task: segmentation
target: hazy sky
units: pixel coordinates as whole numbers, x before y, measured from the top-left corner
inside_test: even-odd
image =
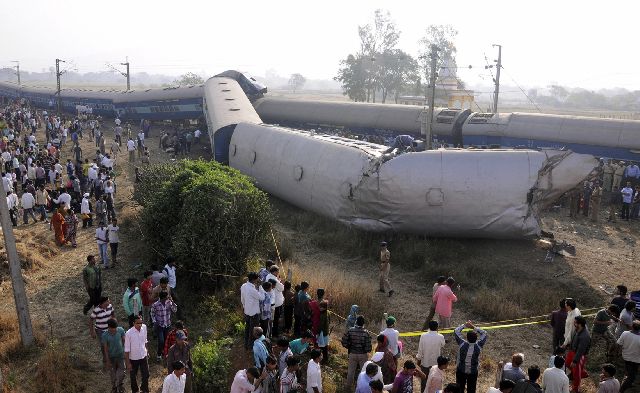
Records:
[[[638,1],[478,1],[355,1],[351,0],[297,1],[210,1],[118,0],[102,1],[0,0],[0,38],[0,66],[9,66],[11,60],[20,60],[22,69],[36,71],[52,66],[56,57],[73,61],[79,72],[106,70],[105,62],[120,63],[128,56],[134,72],[178,74],[190,71],[211,75],[226,69],[238,69],[262,76],[270,68],[285,76],[297,71],[309,78],[329,79],[335,76],[339,61],[358,48],[357,26],[371,22],[375,8],[388,9],[401,31],[400,48],[417,55],[419,40],[428,24],[452,24],[459,32],[457,42],[459,66],[474,65],[474,70],[459,70],[459,77],[470,83],[491,83],[491,77],[484,69],[485,53],[490,62],[497,57],[491,43],[503,44],[504,83],[512,84],[512,78],[523,86],[546,86],[552,83],[596,89],[618,87],[640,90],[640,50],[637,45],[640,5]]]

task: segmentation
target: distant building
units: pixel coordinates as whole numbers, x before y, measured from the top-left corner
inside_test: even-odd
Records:
[[[445,105],[449,108],[464,109],[470,109],[474,103],[474,91],[470,90],[464,89],[456,75],[456,69],[452,60],[447,60],[444,65],[440,70],[436,84],[436,105]],[[398,103],[404,105],[426,106],[427,102],[426,98],[422,96],[399,96]]]

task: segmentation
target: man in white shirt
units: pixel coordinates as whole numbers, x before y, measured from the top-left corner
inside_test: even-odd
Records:
[[[399,345],[398,347],[399,334],[398,330],[394,329],[394,327],[396,322],[396,318],[392,316],[389,316],[386,321],[387,328],[380,332],[380,334],[384,334],[388,341],[388,347],[391,352],[394,356],[394,357],[399,358]]]
[[[628,331],[623,332],[617,342],[622,348],[622,356],[625,362],[625,377],[620,388],[620,393],[624,392],[626,389],[631,388],[636,378],[639,366],[640,366],[640,321],[634,320],[632,325],[632,329]]]
[[[24,210],[23,213],[23,221],[25,225],[28,224],[28,215],[32,215],[31,216],[36,224],[37,220],[34,212],[35,200],[34,196],[28,192],[24,192],[21,199],[21,203]]]
[[[127,142],[127,150],[129,154],[129,161],[134,163],[135,159],[136,143],[134,142],[132,138],[129,138]]]
[[[307,384],[306,393],[322,393],[322,382],[320,362],[322,361],[322,353],[319,349],[315,349],[310,352],[311,359],[308,363],[307,370]]]
[[[245,349],[249,350],[252,346],[252,336],[253,328],[259,326],[260,320],[260,301],[264,301],[265,294],[257,289],[257,284],[259,280],[258,275],[254,272],[248,273],[248,281],[241,286],[241,301],[243,308],[245,320],[245,335],[244,337]]]
[[[194,133],[194,144],[199,144],[200,142],[200,138],[202,134],[202,132],[198,129],[196,129]]]
[[[147,340],[147,327],[143,324],[142,317],[138,315],[134,320],[134,326],[127,331],[125,335],[125,359],[131,383],[131,388],[132,392],[137,392],[140,390],[143,392],[150,392],[148,383],[149,375],[148,359]],[[138,369],[140,370],[142,379],[140,387],[138,387],[137,378]]]
[[[543,374],[542,381],[542,388],[544,393],[569,393],[569,379],[564,371],[565,359],[561,356],[556,356],[554,360],[554,366],[556,367],[546,369]]]
[[[263,379],[258,369],[254,367],[250,367],[250,368],[239,370],[235,375],[231,386],[230,393],[248,393],[252,392],[259,386]]]
[[[101,260],[103,264],[104,269],[109,269],[109,261],[107,253],[108,231],[105,225],[104,221],[100,221],[99,225],[95,233],[95,239],[97,243]]]
[[[57,199],[53,199],[53,201],[59,205],[60,207],[64,207],[66,209],[70,209],[71,196],[65,191],[59,195]]]
[[[179,305],[179,301],[176,291],[177,284],[176,271],[175,258],[171,256],[167,258],[167,260],[162,272],[168,279],[168,285],[170,289],[170,294],[173,302]],[[177,313],[177,319],[183,319],[182,308],[183,307],[179,307]]]
[[[581,316],[580,310],[577,307],[576,299],[568,298],[565,301],[565,308],[567,312],[567,317],[565,323],[565,328],[563,348],[567,348],[571,342],[572,337],[575,330],[574,321],[577,316]]]
[[[276,282],[274,286],[274,295],[272,298],[273,301],[272,304],[274,308],[274,312],[272,332],[273,337],[279,337],[279,331],[280,319],[282,315],[283,306],[284,302],[284,297],[283,293],[284,289],[284,285],[282,283],[279,278],[279,267],[276,265],[272,265],[269,270],[270,273],[265,277],[266,281],[274,280]]]
[[[183,362],[178,360],[172,364],[173,372],[170,373],[164,380],[162,388],[162,393],[184,393],[185,389],[186,382],[185,365]]]
[[[442,349],[445,345],[445,340],[443,335],[438,332],[438,321],[430,321],[428,325],[429,331],[421,335],[420,338],[417,355],[416,353],[417,364],[425,375],[429,375],[431,367],[436,366],[438,358],[441,354]],[[427,381],[421,379],[421,387],[420,391],[423,392]]]
[[[621,190],[622,198],[622,214],[621,218],[629,221],[630,217],[630,211],[634,193],[631,182],[627,180],[626,186]]]
[[[8,190],[6,199],[9,212],[10,218],[12,222],[12,226],[15,227],[17,226],[17,214],[19,202],[17,195],[12,192],[14,191],[9,191]]]
[[[119,241],[119,228],[118,223],[116,218],[112,218],[112,223],[107,226],[108,237],[111,254],[113,265],[115,265],[117,256]]]

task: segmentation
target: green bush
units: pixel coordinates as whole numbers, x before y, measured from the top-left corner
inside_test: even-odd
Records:
[[[208,392],[212,393],[219,392],[228,392],[228,384],[227,377],[231,364],[229,359],[231,339],[220,339],[207,341],[201,340],[192,348],[191,352],[194,376],[193,383],[195,392]]]
[[[214,162],[184,160],[174,164],[162,164],[150,166],[142,175],[142,182],[137,184],[134,190],[134,199],[142,206],[141,221],[146,240],[152,248],[162,255],[174,255],[186,269],[212,275],[219,274],[239,275],[245,272],[247,259],[259,251],[269,242],[272,213],[267,195],[256,188],[248,178],[236,170]]]

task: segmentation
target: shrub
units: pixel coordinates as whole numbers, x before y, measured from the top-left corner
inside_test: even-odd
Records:
[[[227,377],[230,367],[230,362],[229,358],[231,339],[208,340],[207,341],[201,340],[192,348],[191,352],[193,365],[194,377],[193,381],[194,387],[194,391],[203,392],[228,392],[228,384]]]
[[[171,254],[181,261],[185,269],[210,274],[241,274],[245,272],[247,259],[263,248],[269,240],[272,217],[271,209],[266,194],[256,188],[248,178],[236,170],[210,161],[196,161],[184,160],[174,164],[153,165],[143,173],[143,181],[135,186],[134,199],[143,206],[141,220],[146,239],[152,248],[165,255]]]

